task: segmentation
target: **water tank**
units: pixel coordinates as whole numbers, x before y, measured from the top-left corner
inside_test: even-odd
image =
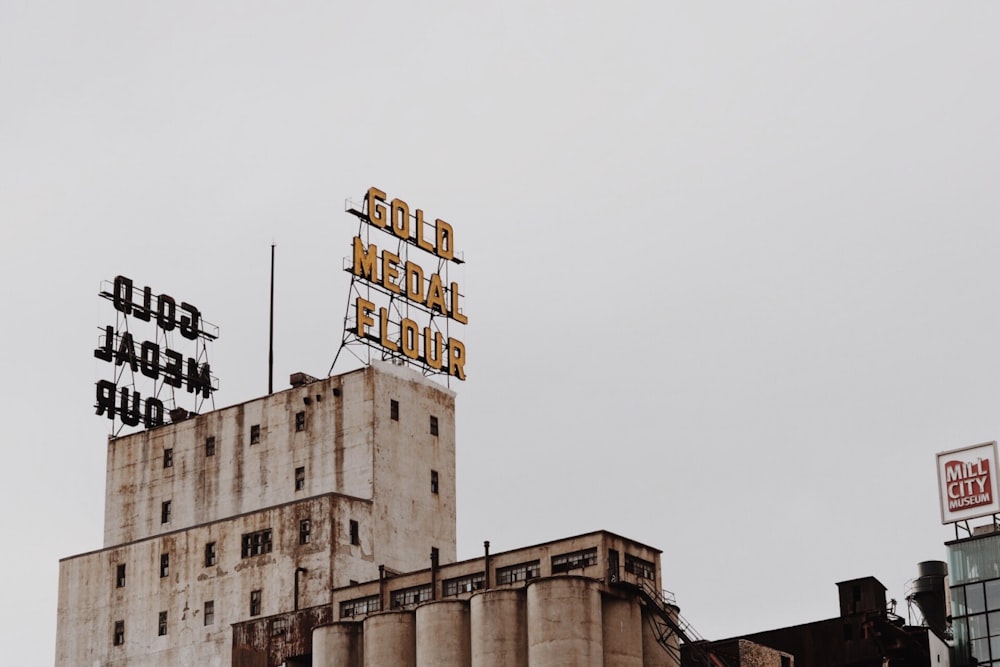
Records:
[[[527,590],[528,656],[530,665],[542,665],[546,667],[603,667],[601,596],[598,583],[590,579],[577,576],[555,576],[531,582]]]
[[[416,609],[416,667],[467,667],[471,663],[469,602],[464,600],[447,600],[423,604]]]
[[[912,583],[911,594],[907,597],[918,605],[928,627],[940,636],[944,636],[947,625],[947,610],[946,597],[947,593],[946,580],[948,571],[946,563],[941,561],[925,561],[918,564],[918,576]]]
[[[388,611],[368,616],[364,621],[364,667],[416,667],[416,646],[415,619],[413,611]]]
[[[526,590],[522,588],[512,589],[496,589],[474,594],[470,600],[471,650],[471,667],[528,667]]]

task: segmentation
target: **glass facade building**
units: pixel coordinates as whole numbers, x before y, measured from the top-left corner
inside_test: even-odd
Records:
[[[951,604],[951,613],[953,620],[954,646],[952,665],[956,667],[978,664],[1000,667],[1000,533],[992,533],[947,543]]]

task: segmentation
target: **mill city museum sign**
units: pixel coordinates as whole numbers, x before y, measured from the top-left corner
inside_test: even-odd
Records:
[[[198,308],[186,302],[179,302],[168,294],[154,295],[150,287],[137,288],[131,279],[118,275],[108,289],[105,282],[98,295],[114,304],[116,324],[104,326],[93,357],[112,365],[114,380],[101,379],[96,384],[96,414],[105,416],[114,422],[117,418],[125,426],[155,427],[164,424],[165,404],[177,409],[175,402],[177,389],[193,395],[195,409],[217,389],[217,382],[213,376],[207,359],[207,342],[218,338],[218,328],[204,321]],[[144,399],[140,386],[146,394]]]
[[[421,209],[411,210],[406,202],[398,198],[389,201],[385,192],[372,186],[367,192],[363,210],[353,207],[347,209],[361,221],[358,235],[353,238],[351,264],[346,270],[353,276],[341,350],[355,342],[382,351],[382,356],[413,365],[428,375],[441,374],[465,380],[466,349],[463,342],[449,333],[452,324],[466,324],[468,320],[462,309],[462,297],[458,283],[449,278],[450,267],[465,263],[456,250],[454,228],[443,219],[427,222]],[[371,231],[383,232],[384,236],[375,235],[391,247],[381,247],[371,239]]]
[[[943,524],[960,522],[968,519],[1000,513],[1000,498],[998,498],[997,461],[997,442],[989,442],[937,454],[937,467],[942,520]]]

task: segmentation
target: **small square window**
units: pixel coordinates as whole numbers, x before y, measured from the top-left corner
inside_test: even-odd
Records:
[[[160,578],[165,578],[169,576],[169,562],[170,558],[169,553],[161,554],[160,559]]]
[[[163,636],[167,634],[167,621],[168,615],[167,611],[159,611],[158,628],[158,635]]]
[[[216,441],[215,436],[208,436],[205,441],[205,456],[214,456],[216,452]]]
[[[173,467],[173,448],[165,448],[163,451],[163,468],[169,468]]]
[[[399,402],[394,399],[390,399],[390,418],[395,421],[399,421]]]
[[[209,600],[204,603],[203,624],[206,626],[214,624],[214,600]]]
[[[439,481],[438,472],[432,469],[431,474],[431,490],[433,494],[439,494]]]
[[[311,523],[310,519],[304,519],[300,521],[299,540],[300,545],[308,544],[310,542],[311,532]]]
[[[116,587],[121,588],[125,587],[126,581],[126,564],[117,564],[116,571]]]
[[[205,567],[213,566],[217,563],[216,544],[215,542],[210,542],[205,544],[204,557],[204,561]]]
[[[295,430],[298,432],[304,431],[306,423],[306,414],[304,411],[296,412],[295,419]]]
[[[250,599],[250,616],[256,616],[261,614],[262,600],[262,590],[255,590],[251,592]]]
[[[355,520],[350,520],[350,543],[353,545],[360,545],[359,527],[359,523]]]
[[[295,489],[296,491],[304,489],[305,485],[305,467],[297,467],[295,470]]]
[[[171,519],[172,505],[171,500],[161,502],[161,524],[169,523]]]
[[[115,621],[114,627],[113,644],[116,646],[120,646],[124,644],[125,626],[124,620]]]
[[[250,445],[259,444],[260,440],[260,424],[255,424],[251,426],[250,433]]]
[[[434,436],[438,436],[439,432],[438,425],[438,418],[432,415],[430,418],[430,434]]]

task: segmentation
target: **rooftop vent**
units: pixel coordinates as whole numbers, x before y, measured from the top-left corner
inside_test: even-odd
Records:
[[[313,382],[317,382],[319,379],[302,372],[291,373],[289,381],[292,387],[300,387]]]

